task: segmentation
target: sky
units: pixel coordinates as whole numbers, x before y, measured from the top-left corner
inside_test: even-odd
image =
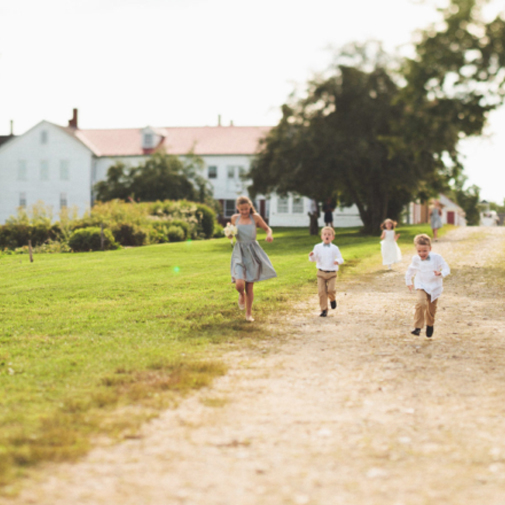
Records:
[[[225,0],[0,0],[0,135],[8,135],[12,119],[15,134],[22,134],[43,119],[66,126],[74,108],[78,108],[80,128],[119,128],[153,126],[193,126],[216,125],[220,114],[224,125],[275,125],[280,117],[280,108],[294,88],[301,86],[316,73],[326,70],[332,60],[332,50],[354,41],[381,40],[387,50],[409,54],[413,32],[441,19],[436,7],[445,4],[445,0]],[[465,141],[461,144],[469,184],[480,185],[482,198],[502,203],[505,197],[505,108],[492,113],[484,137]],[[485,14],[491,16],[504,6],[501,0],[492,0]]]

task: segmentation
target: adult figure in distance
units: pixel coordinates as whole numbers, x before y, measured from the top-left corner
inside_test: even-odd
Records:
[[[438,240],[438,230],[443,227],[441,218],[442,214],[442,203],[438,200],[434,200],[430,208],[430,223],[433,233],[434,242]]]
[[[324,218],[325,226],[331,226],[333,229],[333,215],[334,207],[331,198],[327,198],[324,204],[323,205]]]

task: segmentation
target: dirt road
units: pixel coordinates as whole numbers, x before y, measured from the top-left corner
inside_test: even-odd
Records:
[[[355,281],[339,281],[338,307],[327,319],[319,318],[316,297],[295,308],[291,317],[282,322],[286,338],[282,345],[265,342],[262,350],[247,350],[228,356],[232,372],[217,381],[211,391],[201,391],[143,428],[140,438],[115,446],[95,449],[79,463],[48,467],[40,481],[30,484],[11,504],[66,505],[284,505],[345,505],[505,504],[505,387],[504,276],[505,228],[471,228],[454,230],[433,247],[444,256],[453,270],[446,280],[432,340],[410,335],[414,298],[404,286],[404,273],[411,254],[390,273],[380,267]]]

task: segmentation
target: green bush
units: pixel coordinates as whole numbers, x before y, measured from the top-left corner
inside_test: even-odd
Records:
[[[139,226],[134,224],[123,222],[116,225],[112,227],[112,231],[115,241],[124,246],[140,246],[145,245],[148,241],[148,232]]]
[[[113,237],[110,243],[128,246],[138,246],[154,243],[161,243],[178,240],[212,238],[214,234],[215,220],[215,212],[207,205],[184,200],[156,202],[132,203],[115,200],[104,203],[99,202],[83,216],[79,218],[76,211],[60,212],[60,222],[53,223],[50,207],[45,207],[41,201],[28,210],[20,209],[17,217],[11,217],[0,229],[0,250],[22,248],[31,240],[34,249],[53,242],[61,242],[63,251],[77,230],[102,227],[112,232]],[[84,232],[74,237],[75,250],[98,250],[99,246],[89,243],[90,235]],[[176,227],[176,231],[172,230],[173,240],[169,236],[170,227]],[[53,244],[45,249],[56,250]],[[222,234],[221,229],[217,227],[217,234]],[[179,238],[182,230],[183,238]]]
[[[191,237],[191,225],[187,222],[180,219],[173,219],[169,221],[169,227],[174,226],[180,227],[184,232],[184,239]]]
[[[224,235],[224,230],[223,226],[218,223],[215,223],[214,226],[213,238],[222,238]]]
[[[196,215],[202,232],[205,238],[212,238],[216,219],[216,215],[214,211],[207,206],[202,204],[197,204],[197,210]]]
[[[149,230],[148,239],[150,244],[152,244],[165,243],[169,241],[167,234],[168,230],[163,228],[159,229],[154,227],[150,227]]]
[[[86,228],[81,228],[73,232],[69,240],[69,246],[74,252],[93,251],[101,250],[101,230],[97,227],[90,227]],[[115,241],[112,232],[108,229],[103,229],[104,239],[104,250],[111,250],[116,249],[120,246]]]
[[[183,229],[178,226],[173,226],[173,225],[168,228],[168,230],[167,235],[170,242],[177,242],[184,241],[185,237],[185,234]]]
[[[0,248],[2,249],[7,248],[12,249],[24,246],[28,244],[28,240],[31,240],[33,247],[39,246],[48,241],[49,240],[56,240],[59,238],[58,227],[45,223],[38,223],[34,224],[24,223],[7,223],[7,224],[0,226]]]

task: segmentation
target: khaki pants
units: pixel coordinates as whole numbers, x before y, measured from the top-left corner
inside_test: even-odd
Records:
[[[317,274],[318,286],[318,292],[320,303],[321,310],[328,310],[328,298],[330,301],[334,301],[336,297],[336,286],[337,272],[326,272],[318,270]]]
[[[417,299],[416,300],[414,322],[414,328],[423,328],[426,320],[426,325],[430,326],[434,326],[435,317],[437,306],[438,299],[432,302],[431,300],[431,296],[423,290],[419,289],[416,292]]]

